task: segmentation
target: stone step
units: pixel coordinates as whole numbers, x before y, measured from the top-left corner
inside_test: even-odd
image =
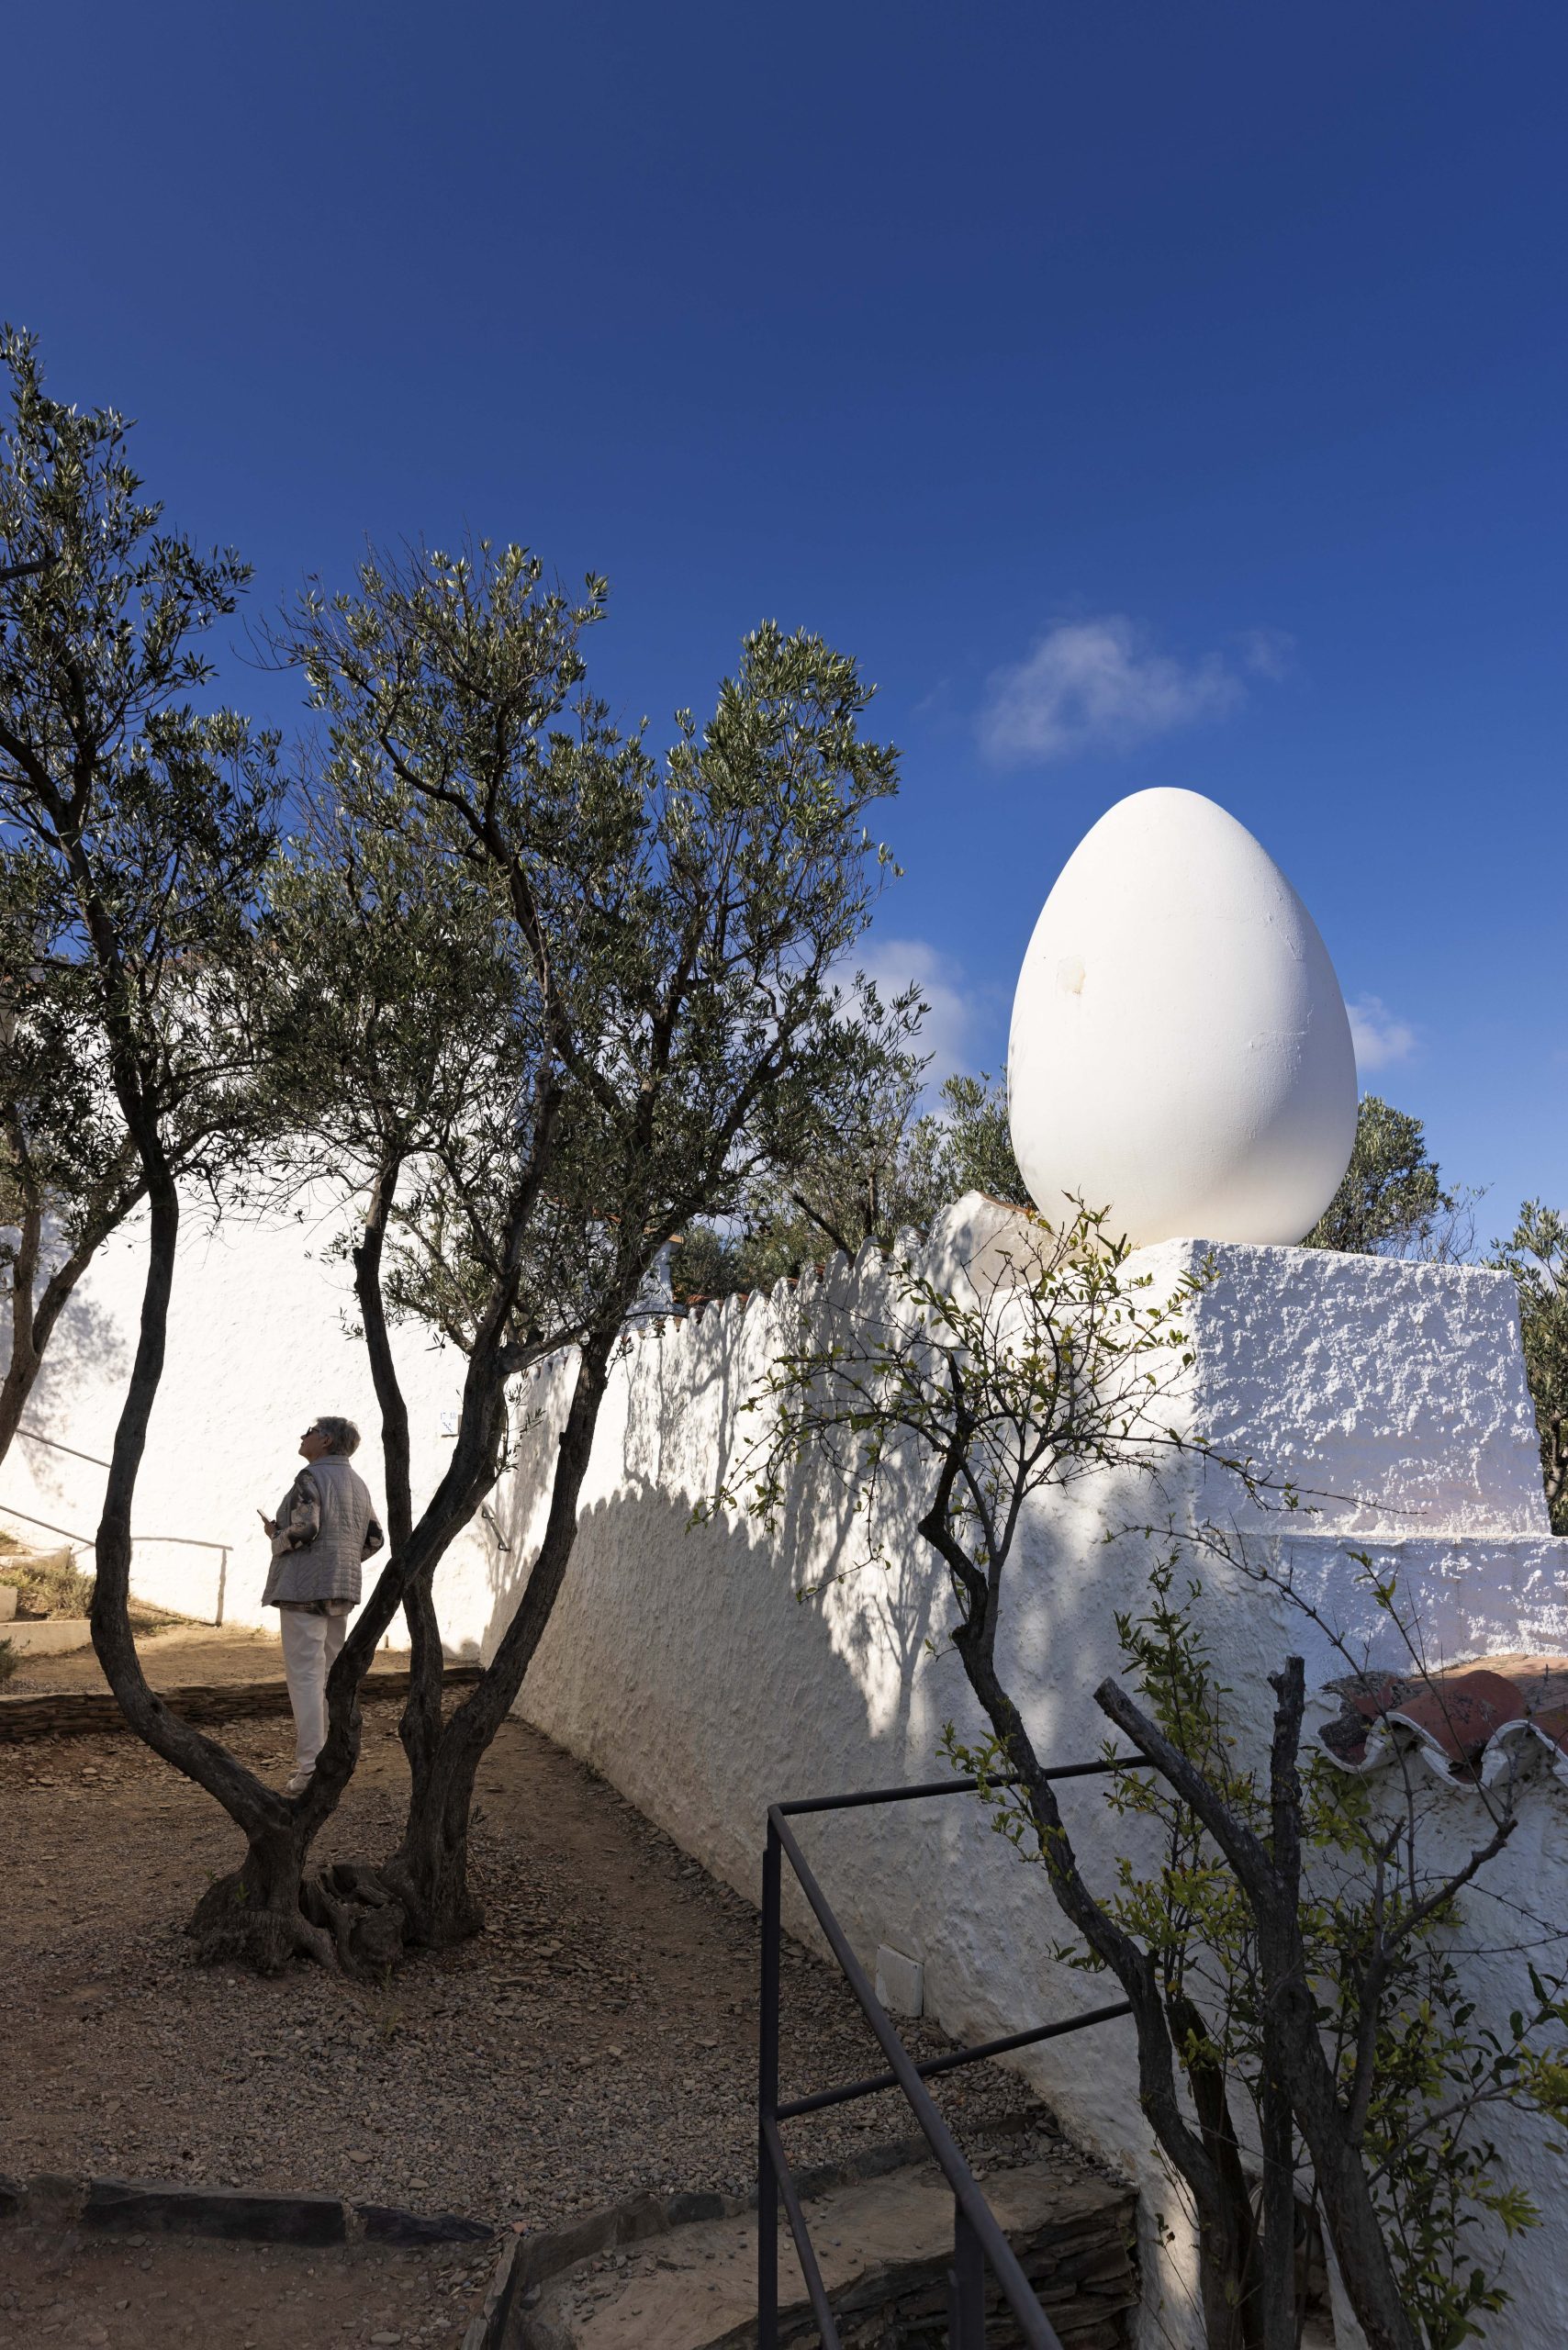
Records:
[[[88,1618],[17,1618],[14,1614],[6,1620],[0,1637],[6,1639],[18,1655],[61,1654],[85,1648],[91,1645],[91,1627]]]
[[[756,2221],[755,2212],[674,2228],[625,2251],[603,2253],[555,2276],[511,2316],[503,2350],[740,2350],[756,2340]],[[935,2165],[925,2164],[811,2197],[804,2205],[812,2240],[848,2350],[936,2350],[947,2341],[946,2281],[953,2240],[953,2199]],[[1066,2153],[1011,2162],[988,2170],[980,2183],[1066,2350],[1124,2350],[1137,2299],[1134,2192],[1089,2172],[1079,2158]],[[813,2344],[818,2338],[787,2222],[780,2212],[780,2339],[786,2344]],[[1020,2338],[993,2289],[986,2334],[991,2350],[1006,2350]]]

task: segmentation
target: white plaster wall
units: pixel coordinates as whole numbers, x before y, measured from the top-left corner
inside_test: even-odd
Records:
[[[1549,1527],[1511,1275],[1481,1268],[1412,1264],[1324,1250],[1231,1245],[1214,1249],[1212,1277],[1190,1314],[1199,1355],[1193,1427],[1210,1443],[1250,1456],[1296,1484],[1322,1523],[1342,1531],[1548,1534]],[[1176,1242],[1143,1253],[1148,1265],[1195,1271],[1209,1254],[1205,1242]]]
[[[276,1626],[276,1613],[260,1606],[269,1555],[255,1512],[274,1513],[297,1466],[297,1438],[319,1412],[353,1417],[365,1439],[355,1461],[381,1506],[379,1422],[362,1343],[348,1333],[353,1304],[349,1270],[330,1250],[346,1219],[325,1197],[303,1196],[293,1219],[263,1225],[230,1216],[215,1230],[192,1200],[183,1221],[166,1361],[135,1501],[133,1588],[139,1595],[202,1620]],[[145,1234],[140,1220],[105,1247],[61,1320],[18,1436],[0,1471],[0,1529],[45,1549],[66,1538],[89,1554],[115,1427],[135,1345],[145,1267]],[[462,1366],[450,1351],[407,1332],[396,1339],[410,1409],[416,1503],[443,1468],[442,1421],[460,1402]],[[473,1650],[494,1611],[489,1551],[471,1534],[450,1553],[438,1587],[453,1645]]]
[[[948,1620],[946,1595],[907,1511],[893,1568],[854,1574],[802,1603],[796,1591],[858,1555],[842,1497],[803,1472],[776,1536],[738,1512],[693,1528],[690,1510],[733,1466],[748,1427],[740,1409],[759,1383],[790,1308],[783,1294],[640,1332],[619,1364],[603,1415],[571,1572],[521,1700],[527,1718],[590,1762],[708,1866],[755,1899],[767,1802],[939,1775],[942,1725],[979,1728],[957,1661],[925,1649]],[[1259,1738],[1271,1700],[1264,1675],[1301,1651],[1317,1682],[1346,1670],[1344,1651],[1398,1663],[1350,1553],[1382,1490],[1423,1496],[1422,1534],[1378,1533],[1373,1555],[1400,1563],[1406,1598],[1432,1658],[1562,1643],[1562,1560],[1529,1492],[1512,1313],[1496,1282],[1430,1269],[1311,1259],[1292,1249],[1226,1248],[1195,1322],[1198,1358],[1184,1417],[1261,1459],[1266,1438],[1327,1492],[1354,1495],[1307,1519],[1256,1528],[1249,1554],[1307,1596],[1325,1621],[1316,1628],[1282,1591],[1211,1561],[1203,1568],[1206,1626],[1243,1718]],[[924,1962],[928,2008],[960,2039],[989,2037],[1102,2002],[1114,1993],[1048,1955],[1060,1927],[1038,1872],[1018,1862],[965,1798],[803,1821],[802,1844],[863,1957],[885,1942]],[[1105,1532],[1148,1515],[1148,1494],[1106,1477],[1042,1501],[1023,1527],[1001,1654],[1041,1751],[1066,1760],[1096,1753],[1105,1732],[1092,1690],[1118,1665],[1113,1612],[1139,1603],[1150,1561],[1147,1539]],[[1034,2050],[1017,2061],[1078,2139],[1130,2169],[1144,2190],[1145,2341],[1197,2344],[1189,2248],[1137,2105],[1132,2037],[1125,2021]],[[517,1557],[537,1538],[571,1364],[554,1362],[532,1382],[538,1426],[497,1506]],[[1528,1835],[1490,1879],[1493,1892],[1568,1928],[1568,1900],[1524,1843],[1568,1854],[1568,1795],[1547,1778],[1529,1798]],[[1509,2264],[1521,2342],[1568,2340],[1568,2274],[1551,2227],[1524,2241]],[[1009,1232],[995,1212],[972,1200],[953,1212],[932,1248],[942,1274],[1005,1248]],[[1137,1840],[1087,1786],[1068,1797],[1092,1878],[1109,1886],[1114,1855]],[[1568,2181],[1531,2132],[1501,2119],[1497,2132],[1561,2221]],[[875,1300],[881,1271],[837,1266],[828,1278],[839,1299]],[[1475,1818],[1460,1794],[1446,1796],[1439,1834],[1466,1852]],[[1518,1964],[1497,1959],[1483,1986],[1507,2009],[1523,1984]],[[1181,1268],[1196,1245],[1147,1253],[1156,1274]],[[1499,1911],[1477,1942],[1515,1941]],[[1157,2245],[1156,2213],[1177,2224],[1173,2249]],[[1175,1486],[1162,1498],[1178,1515],[1197,1497]],[[1460,1530],[1432,1524],[1451,1507]]]
[[[796,1590],[857,1556],[844,1500],[803,1472],[776,1536],[738,1513],[692,1529],[689,1513],[732,1467],[789,1308],[785,1294],[638,1328],[616,1370],[596,1447],[577,1556],[521,1706],[721,1875],[755,1898],[767,1802],[938,1774],[942,1725],[978,1728],[956,1661],[926,1652],[946,1621],[946,1599],[907,1512],[892,1570],[852,1575],[802,1604]],[[1523,1650],[1568,1652],[1562,1544],[1546,1533],[1510,1289],[1499,1276],[1228,1245],[1193,1316],[1197,1363],[1175,1413],[1182,1424],[1300,1482],[1315,1514],[1241,1523],[1269,1585],[1206,1564],[1206,1624],[1255,1735],[1264,1719],[1266,1673],[1297,1651],[1319,1681],[1363,1656],[1396,1664],[1350,1551],[1397,1566],[1432,1660]],[[299,1430],[318,1411],[346,1411],[366,1432],[361,1465],[380,1501],[375,1411],[330,1211],[307,1201],[293,1223],[208,1229],[193,1211],[182,1242],[168,1357],[137,1505],[136,1589],[193,1615],[225,1617],[255,1623],[266,1561],[254,1509],[274,1506],[292,1472]],[[1058,1923],[1037,1871],[1020,1864],[964,1798],[803,1822],[803,1843],[862,1954],[885,1942],[924,1961],[929,2009],[960,2038],[990,2036],[1105,2000],[1105,1983],[1052,1964]],[[1112,1613],[1138,1602],[1149,1564],[1148,1541],[1104,1532],[1150,1515],[1148,1491],[1103,1478],[1042,1503],[1023,1527],[1003,1659],[1042,1750],[1068,1759],[1097,1751],[1104,1729],[1091,1692],[1118,1664]],[[20,1441],[0,1472],[0,1507],[89,1539],[140,1306],[143,1244],[134,1229],[104,1252],[67,1315],[27,1422],[51,1444]],[[1177,2216],[1137,2108],[1131,2038],[1122,2022],[1035,2051],[1020,2062],[1081,2141],[1124,2164],[1145,2189],[1146,2342],[1195,2345],[1184,2243],[1159,2252],[1152,2215]],[[492,1648],[512,1610],[539,1528],[571,1364],[545,1365],[519,1397],[517,1467],[443,1569],[438,1594],[449,1646]],[[1517,1941],[1519,1913],[1563,1927],[1568,1795],[1543,1773],[1512,1845],[1476,1899],[1477,1948]],[[1510,2332],[1526,2346],[1568,2341],[1563,2169],[1505,2117],[1497,2136],[1554,2220],[1512,2254]],[[398,1342],[412,1411],[416,1500],[442,1467],[442,1417],[456,1407],[460,1369],[445,1350]],[[947,1282],[1027,1250],[1027,1236],[1007,1213],[971,1198],[934,1236],[928,1263]],[[1127,1835],[1085,1786],[1069,1797],[1091,1874],[1103,1885]],[[884,1298],[879,1267],[830,1267],[827,1293],[842,1302]],[[1200,1241],[1145,1251],[1146,1269],[1167,1281],[1208,1252]],[[1475,1826],[1470,1799],[1451,1793],[1440,1828],[1458,1852]],[[1512,1961],[1477,1962],[1484,1998],[1514,2005]],[[1176,1480],[1160,1502],[1181,1517],[1220,1498]],[[1321,1626],[1291,1605],[1282,1583],[1311,1600]]]

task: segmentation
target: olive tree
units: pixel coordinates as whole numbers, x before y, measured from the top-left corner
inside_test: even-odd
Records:
[[[1512,1236],[1496,1248],[1492,1262],[1513,1274],[1518,1286],[1523,1348],[1539,1436],[1543,1483],[1553,1532],[1568,1532],[1568,1218],[1537,1200],[1523,1203]]]
[[[140,1166],[106,1079],[101,1039],[87,1005],[87,975],[71,951],[72,914],[52,864],[9,840],[0,851],[0,1293],[11,1326],[0,1388],[0,1461],[6,1458],[35,1389],[56,1326],[103,1241],[134,1211],[143,1193]]]
[[[1370,1093],[1359,1102],[1356,1133],[1350,1159],[1331,1203],[1302,1244],[1344,1251],[1447,1261],[1464,1256],[1472,1240],[1474,1194],[1444,1188],[1438,1165],[1428,1152],[1423,1122]]]
[[[417,1185],[422,1194],[442,1146],[475,1125],[481,1086],[515,1080],[527,1048],[518,1049],[516,1029],[529,1018],[525,966],[495,890],[442,839],[442,822],[395,785],[374,821],[364,821],[330,795],[302,801],[302,821],[274,866],[265,923],[266,1021],[278,1136],[267,1188],[274,1213],[306,1192],[352,1200],[354,1214],[332,1245],[351,1263],[354,1296],[378,1404],[390,1557],[405,1554],[414,1524],[409,1411],[395,1368],[390,1328],[404,1301],[398,1251]],[[402,1588],[413,1660],[413,1688],[401,1729],[416,1776],[421,1771],[440,1718],[440,1640],[428,1577]]]
[[[110,1231],[145,1210],[144,1281],[136,1347],[117,1423],[96,1540],[92,1640],[110,1687],[135,1732],[253,1826],[282,1820],[285,1806],[217,1744],[180,1719],[146,1684],[129,1618],[133,1496],[163,1366],[185,1182],[203,1181],[217,1193],[264,1141],[270,1112],[254,1013],[255,914],[273,845],[279,790],[274,742],[231,711],[198,711],[189,699],[214,674],[202,638],[235,605],[248,573],[233,553],[206,554],[163,525],[128,460],[126,423],[111,410],[76,411],[46,395],[33,341],[7,331],[0,353],[11,378],[12,419],[0,447],[0,538],[16,564],[0,594],[0,827],[6,958],[0,991],[10,1046],[0,1079],[0,1159],[21,1235],[8,1259],[13,1315],[12,1377],[6,1409],[13,1427],[68,1292]],[[62,1252],[39,1291],[42,1255],[51,1236]]]
[[[306,677],[323,727],[312,797],[333,819],[279,894],[283,965],[328,979],[341,1004],[386,999],[365,1102],[351,1111],[347,1091],[367,1066],[364,1012],[329,1016],[311,1042],[331,1074],[318,1100],[325,1170],[341,1150],[362,1197],[354,1260],[362,1325],[381,1400],[395,1540],[329,1681],[329,1736],[285,1847],[254,1837],[241,1869],[204,1896],[194,1924],[204,1949],[269,1964],[329,1934],[342,1963],[377,1964],[407,1943],[442,1944],[483,1923],[467,1878],[467,1837],[476,1768],[517,1695],[567,1573],[596,1426],[618,1348],[659,1252],[694,1215],[726,1213],[760,1175],[807,1164],[868,1065],[901,1041],[870,991],[834,980],[868,919],[885,860],[866,832],[866,812],[895,787],[895,755],[861,732],[870,693],[852,661],[809,635],[758,629],[703,728],[683,712],[663,760],[615,727],[584,686],[581,636],[603,608],[601,582],[571,603],[524,550],[480,543],[454,555],[422,549],[397,564],[366,562],[352,592],[308,596],[276,640]],[[513,1616],[480,1683],[444,1718],[431,1578],[502,1468],[517,1432],[517,1372],[560,1349],[573,1365],[543,1535]],[[359,1683],[382,1630],[412,1593],[416,1651],[405,1740],[413,1770],[408,1818],[396,1852],[304,1882],[305,1853],[353,1767]],[[448,1468],[422,1508],[408,1490],[405,1411],[391,1334],[399,1317],[442,1337],[465,1364],[463,1399]],[[476,962],[453,1024],[438,974],[446,946]],[[396,913],[402,898],[420,912],[410,946]],[[450,923],[444,943],[420,927],[432,907]],[[308,942],[327,928],[334,943],[319,962]]]
[[[1458,1867],[1444,1826],[1455,1797],[1437,1781],[1418,1739],[1385,1730],[1383,1765],[1363,1778],[1338,1759],[1343,1734],[1359,1745],[1368,1723],[1347,1694],[1334,1740],[1300,1751],[1305,1684],[1299,1659],[1272,1677],[1276,1701],[1267,1767],[1247,1761],[1248,1740],[1209,1651],[1189,1551],[1185,1574],[1170,1552],[1157,1561],[1144,1607],[1116,1619],[1133,1690],[1107,1682],[1098,1702],[1157,1768],[1117,1776],[1112,1807],[1153,1824],[1159,1863],[1141,1872],[1122,1852],[1107,1907],[1157,1962],[1170,2005],[1179,1996],[1197,2017],[1216,2093],[1235,2107],[1238,2149],[1256,2157],[1262,2192],[1244,2205],[1237,2301],[1241,2336],[1268,2349],[1294,2341],[1305,2277],[1285,2256],[1299,2206],[1323,2207],[1307,2132],[1297,2123],[1287,2042],[1309,2028],[1282,1999],[1279,1941],[1286,1940],[1337,2093],[1318,2129],[1343,2140],[1367,2182],[1403,2312],[1425,2350],[1450,2350],[1509,2302],[1498,2245],[1541,2221],[1529,2187],[1488,2136],[1490,2118],[1506,2104],[1560,2126],[1568,2104],[1562,2034],[1568,2025],[1563,1938],[1486,1886],[1486,1868],[1514,1834],[1521,1784],[1513,1766],[1472,1787],[1484,1829]],[[1391,1650],[1411,1668],[1384,1685],[1390,1705],[1425,1696],[1450,1714],[1394,1583],[1350,1552],[1383,1617]],[[1460,1959],[1477,1946],[1518,1959],[1518,2006],[1481,2017]],[[1201,1539],[1246,1581],[1290,1586],[1228,1529]],[[1009,1790],[991,1779],[987,1791],[1022,1848],[1025,1822]],[[1342,1692],[1368,1690],[1342,1643]],[[1366,2298],[1369,2280],[1350,2263],[1355,2298]]]
[[[48,396],[34,338],[11,328],[0,333],[11,410],[0,446],[0,1292],[9,1308],[9,1343],[0,1383],[0,1460],[14,1439],[67,1304],[104,1242],[148,1202],[152,1173],[214,1184],[232,1161],[246,1055],[220,976],[263,853],[272,799],[271,744],[231,713],[197,716],[188,700],[214,674],[202,639],[234,605],[249,574],[232,552],[206,554],[165,527],[130,464],[127,421],[108,408],[82,412]]]
[[[678,1295],[697,1300],[770,1285],[836,1250],[852,1257],[869,1240],[887,1251],[907,1229],[925,1230],[941,1209],[972,1189],[1011,1203],[1026,1204],[1028,1196],[1013,1154],[1004,1093],[987,1075],[952,1074],[938,1089],[935,1107],[925,1107],[917,1035],[914,1048],[893,1051],[868,1069],[842,1109],[831,1144],[816,1162],[781,1178],[774,1173],[751,1188],[725,1228],[701,1221],[685,1231],[674,1272]],[[924,1015],[913,988],[889,1008],[893,1022]]]

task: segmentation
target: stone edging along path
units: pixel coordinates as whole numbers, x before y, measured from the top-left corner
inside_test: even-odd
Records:
[[[352,2235],[396,2247],[492,2241],[495,2232],[487,2222],[447,2214],[424,2216],[392,2206],[349,2202],[330,2195],[219,2188],[191,2188],[105,2177],[80,2181],[46,2173],[25,2182],[0,2177],[0,2217],[61,2228],[79,2227],[101,2233],[151,2232],[184,2233],[237,2241],[316,2247],[346,2243]]]
[[[397,2207],[355,2203],[324,2194],[193,2188],[106,2178],[80,2180],[43,2174],[24,2183],[0,2175],[0,2221],[22,2221],[62,2231],[76,2228],[99,2235],[127,2235],[143,2244],[149,2234],[187,2234],[248,2244],[263,2243],[303,2249],[334,2246],[357,2239],[392,2250],[492,2243],[496,2231],[486,2222],[450,2214],[422,2215]],[[481,2311],[468,2329],[463,2350],[496,2350],[512,2299],[499,2288],[512,2272],[519,2239],[508,2245]]]
[[[0,1742],[19,1742],[50,1736],[125,1732],[129,1728],[115,1698],[108,1692],[56,1692],[0,1699]],[[205,1724],[285,1715],[290,1711],[286,1685],[280,1679],[245,1683],[210,1684],[159,1689],[154,1693],[174,1711],[191,1722]],[[411,1682],[409,1671],[371,1671],[361,1686],[361,1703],[406,1696]],[[478,1683],[482,1669],[479,1665],[447,1665],[443,1678],[445,1686],[466,1686]]]
[[[450,2214],[420,2215],[397,2207],[355,2203],[324,2194],[178,2186],[106,2178],[82,2181],[46,2173],[25,2182],[0,2174],[0,2221],[21,2220],[56,2228],[80,2227],[101,2234],[176,2233],[310,2248],[340,2244],[355,2237],[396,2250],[495,2241],[496,2231],[486,2222]],[[503,2244],[482,2310],[467,2329],[462,2350],[500,2350],[515,2308],[549,2279],[599,2252],[638,2243],[689,2222],[732,2217],[756,2206],[756,2188],[745,2193],[683,2192],[664,2196],[643,2192],[551,2229],[514,2235]],[[924,2139],[913,2135],[796,2175],[796,2186],[803,2198],[868,2180],[931,2158]],[[985,2131],[987,2138],[1009,2136],[1026,2123],[1027,2116],[1006,2116]]]
[[[0,2222],[17,2220],[61,2230],[78,2228],[98,2234],[179,2234],[305,2248],[332,2247],[355,2238],[398,2250],[493,2242],[497,2232],[487,2222],[449,2214],[422,2215],[397,2207],[352,2202],[326,2194],[178,2186],[109,2178],[76,2179],[45,2173],[24,2182],[0,2174]],[[661,2197],[644,2192],[551,2230],[514,2236],[505,2244],[484,2304],[465,2337],[464,2350],[498,2350],[517,2297],[600,2250],[638,2241],[692,2221],[730,2215],[747,2207],[748,2197],[690,2192]],[[839,2170],[893,2167],[915,2154],[915,2141],[856,2158]]]
[[[693,2222],[734,2217],[756,2207],[756,2187],[744,2193],[686,2192],[662,2197],[646,2192],[624,2199],[577,2220],[535,2233],[516,2235],[503,2246],[482,2311],[470,2324],[461,2350],[504,2350],[514,2312],[537,2298],[537,2288],[600,2252],[630,2246]],[[840,2162],[803,2167],[793,2177],[801,2201],[932,2161],[931,2150],[922,2135],[914,2134],[851,2154]],[[1022,2133],[1031,2116],[1003,2114],[983,2131],[988,2141]]]

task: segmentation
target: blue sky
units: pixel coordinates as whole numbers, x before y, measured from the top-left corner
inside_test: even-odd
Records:
[[[817,628],[863,658],[906,778],[886,827],[907,870],[877,921],[871,959],[929,981],[945,1058],[1000,1067],[1017,961],[1055,871],[1112,800],[1152,782],[1209,791],[1261,836],[1313,909],[1361,1021],[1364,1080],[1422,1115],[1447,1172],[1490,1187],[1483,1238],[1530,1192],[1568,1204],[1568,1039],[1563,1027],[1564,161],[1568,21],[1557,1],[1320,0],[1290,9],[1246,0],[863,0],[770,9],[684,4],[187,6],[86,4],[9,15],[0,311],[39,330],[55,391],[137,414],[141,469],[184,528],[243,548],[264,610],[308,571],[344,577],[364,539],[482,532],[527,541],[566,576],[604,570],[615,600],[592,648],[597,683],[626,717],[706,704],[744,630],[764,615]],[[287,720],[286,688],[232,661],[230,697]]]

